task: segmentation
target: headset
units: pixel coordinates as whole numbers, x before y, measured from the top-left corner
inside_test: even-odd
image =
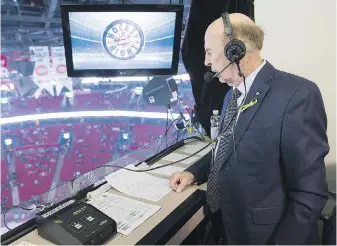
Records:
[[[229,14],[230,13],[226,12],[221,15],[224,25],[224,29],[225,33],[229,39],[230,40],[226,45],[224,48],[224,52],[225,56],[230,62],[234,63],[239,64],[240,60],[242,60],[246,54],[246,47],[244,43],[240,40],[238,39],[234,39],[232,35],[232,26],[230,21]]]
[[[235,63],[237,65],[239,73],[239,76],[244,78],[243,73],[242,73],[239,65],[241,60],[245,57],[246,53],[246,47],[244,43],[240,40],[238,39],[234,39],[232,35],[232,26],[230,21],[229,14],[230,13],[226,12],[221,15],[224,25],[224,30],[226,35],[229,39],[229,41],[224,48],[224,54],[225,56],[230,62],[227,66],[220,71],[216,73],[214,72],[206,72],[204,75],[204,80],[208,83],[212,81],[216,77],[220,74],[231,65]],[[206,89],[205,87],[203,89],[202,96],[203,98]]]

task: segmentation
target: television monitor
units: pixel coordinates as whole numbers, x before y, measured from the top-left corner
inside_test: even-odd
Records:
[[[179,58],[183,13],[183,5],[120,4],[74,5],[61,4],[61,10],[62,22],[68,77],[94,77],[131,76],[173,75],[177,74]]]

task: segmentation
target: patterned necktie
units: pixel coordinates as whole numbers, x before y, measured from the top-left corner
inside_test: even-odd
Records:
[[[218,178],[218,174],[222,165],[224,161],[225,154],[232,136],[238,110],[237,100],[242,94],[238,89],[234,89],[229,102],[224,118],[221,131],[219,131],[220,133],[221,140],[220,140],[215,160],[212,160],[209,177],[208,176],[207,189],[206,196],[208,204],[212,212],[216,212],[220,207],[220,199]]]

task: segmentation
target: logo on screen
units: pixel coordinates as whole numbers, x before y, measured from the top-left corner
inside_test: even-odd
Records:
[[[108,25],[104,32],[102,39],[102,43],[106,52],[113,58],[119,60],[128,60],[133,58],[137,56],[142,50],[144,46],[144,34],[142,30],[135,22],[128,20],[117,20]]]

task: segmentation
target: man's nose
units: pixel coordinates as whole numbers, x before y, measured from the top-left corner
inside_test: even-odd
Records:
[[[205,54],[205,58],[204,63],[205,66],[211,66],[212,65],[210,59],[209,60],[209,56],[206,52]]]
[[[207,59],[207,57],[205,57],[204,65],[209,67],[210,66],[212,65],[210,61],[210,60]]]

